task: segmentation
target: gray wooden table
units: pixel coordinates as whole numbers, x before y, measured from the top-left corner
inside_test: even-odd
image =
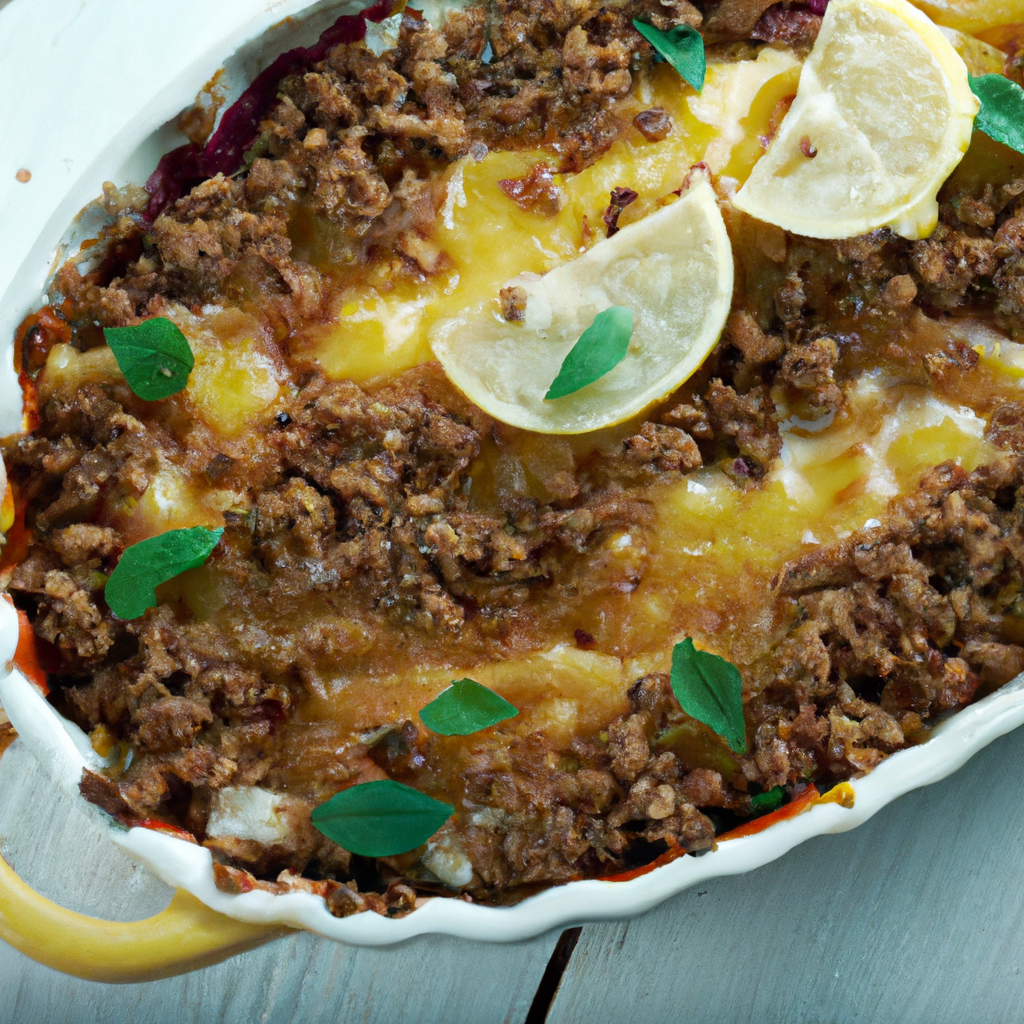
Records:
[[[899,1022],[903,1024],[986,1024],[1024,1020],[1024,885],[1024,793],[1019,770],[1024,760],[1024,731],[1000,739],[950,780],[900,799],[858,831],[818,839],[752,874],[710,882],[635,920],[598,924],[517,944],[491,945],[431,936],[389,949],[356,949],[299,933],[194,974],[141,985],[109,986],[58,975],[0,943],[0,1024],[209,1024],[311,1024],[317,1022],[508,1024],[635,1022]],[[75,910],[124,920],[149,916],[165,906],[171,892],[114,849],[62,797],[56,797],[18,741],[0,760],[0,852],[42,893]],[[125,49],[125,73],[139,74],[141,57]]]

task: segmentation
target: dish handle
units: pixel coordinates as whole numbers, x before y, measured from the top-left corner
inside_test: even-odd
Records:
[[[69,911],[34,891],[0,856],[0,937],[25,955],[53,969],[91,981],[111,983],[134,983],[159,979],[209,966],[290,932],[287,927],[247,924],[214,912],[184,890],[177,889],[167,908],[152,917],[134,922],[112,922]]]
[[[287,927],[247,924],[217,913],[183,890],[177,889],[168,906],[155,916],[135,922],[112,922],[69,911],[34,891],[0,856],[0,937],[25,955],[53,969],[88,980],[112,983],[142,982],[179,974],[219,962],[291,931]],[[21,624],[9,600],[0,600],[0,670],[16,658]]]

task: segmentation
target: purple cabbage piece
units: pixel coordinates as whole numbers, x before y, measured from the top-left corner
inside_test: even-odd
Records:
[[[164,155],[145,186],[151,198],[144,215],[150,223],[168,206],[184,195],[195,185],[219,173],[232,174],[242,166],[244,154],[252,147],[259,135],[259,125],[274,103],[281,80],[306,65],[324,59],[330,50],[338,44],[356,42],[365,36],[366,21],[380,21],[389,16],[394,8],[393,0],[378,0],[365,11],[356,15],[343,15],[323,32],[315,44],[290,50],[276,58],[271,65],[261,72],[235,103],[224,113],[216,130],[205,146],[189,143]]]

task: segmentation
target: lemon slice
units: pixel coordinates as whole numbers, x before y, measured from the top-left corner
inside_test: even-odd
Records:
[[[700,180],[673,203],[594,245],[587,253],[542,275],[524,274],[508,282],[525,302],[521,323],[504,320],[498,293],[456,317],[439,322],[431,331],[431,345],[451,381],[473,402],[500,421],[537,432],[557,434],[583,433],[627,419],[676,388],[698,368],[718,340],[730,308],[733,280],[732,250],[715,195],[706,181]],[[564,359],[597,314],[615,305],[631,308],[635,324],[625,358],[604,376],[569,396],[548,401],[544,398]]]
[[[905,0],[831,0],[815,45],[803,67],[795,100],[768,152],[761,158],[734,201],[739,210],[796,233],[821,238],[847,238],[887,225],[906,238],[923,238],[934,230],[938,217],[937,192],[969,146],[978,103],[969,87],[966,65],[939,29]]]

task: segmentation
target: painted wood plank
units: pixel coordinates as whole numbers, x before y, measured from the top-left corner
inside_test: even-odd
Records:
[[[135,1024],[202,1024],[215,1020],[224,1024],[306,1024],[327,1020],[341,1024],[358,1021],[367,1024],[434,1024],[449,1020],[470,1024],[523,1022],[558,936],[554,933],[522,944],[495,945],[431,936],[386,949],[362,949],[344,946],[306,934],[296,934],[194,974],[144,984],[116,986],[87,982],[50,971],[0,942],[0,1024],[92,1024],[96,1021],[131,1021]],[[25,880],[45,895],[77,911],[124,921],[149,916],[165,906],[172,892],[108,842],[61,793],[55,796],[27,749],[17,740],[0,760],[0,850]]]
[[[1024,996],[1024,887],[1021,883],[1024,813],[1019,767],[1024,761],[1024,730],[996,741],[949,780],[903,797],[856,831],[815,839],[776,862],[748,875],[716,880],[686,892],[646,916],[627,923],[606,923],[585,928],[548,1015],[548,1024],[617,1020],[688,1022],[756,1021],[760,1024],[836,1021],[899,1021],[903,1024],[956,1024],[1020,1020]]]

